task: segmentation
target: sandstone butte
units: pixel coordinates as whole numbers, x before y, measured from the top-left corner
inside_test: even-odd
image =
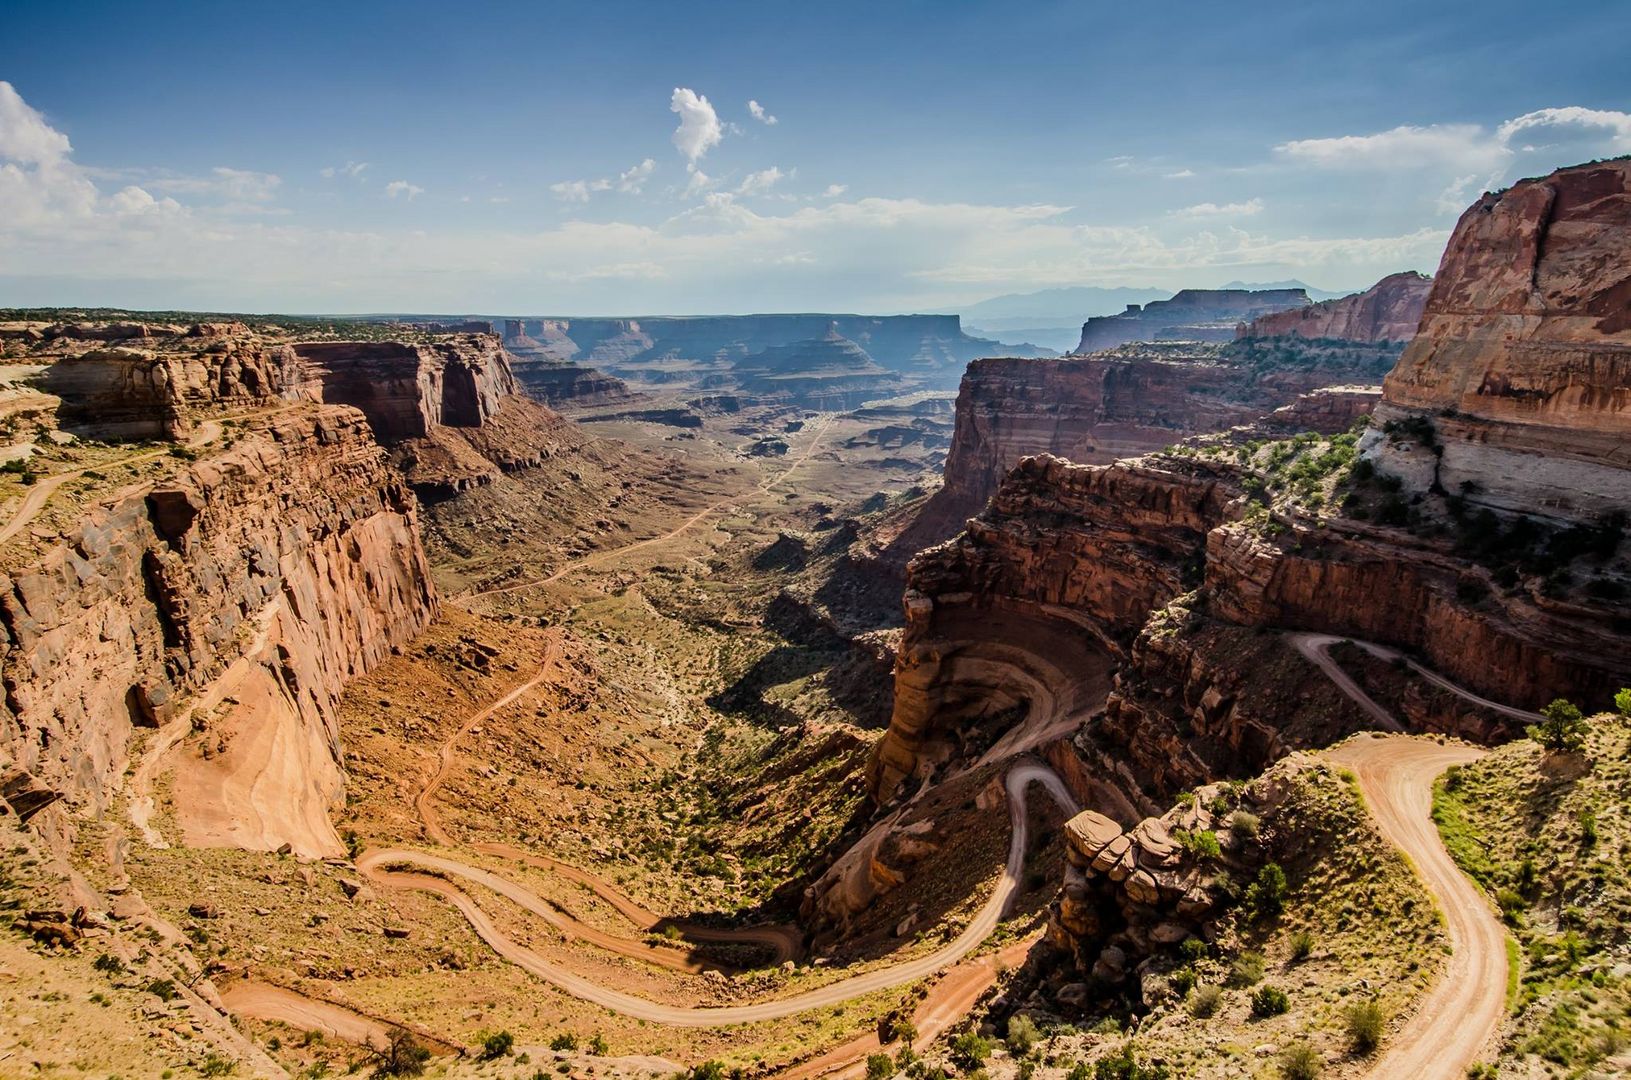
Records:
[[[1237,338],[1256,338],[1292,335],[1307,338],[1374,342],[1411,340],[1417,330],[1431,285],[1431,278],[1412,271],[1389,275],[1364,292],[1261,316],[1237,328]]]

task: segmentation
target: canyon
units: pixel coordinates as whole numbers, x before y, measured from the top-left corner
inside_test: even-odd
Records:
[[[1541,1010],[1504,1012],[1505,941],[1482,889],[1528,889],[1504,909],[1562,910],[1562,888],[1531,862],[1464,879],[1452,865],[1479,844],[1438,844],[1426,808],[1458,776],[1491,786],[1561,697],[1602,715],[1630,680],[1629,424],[1631,165],[1584,164],[1481,198],[1459,221],[1436,277],[1393,274],[1363,293],[1315,304],[1300,290],[1190,290],[1084,327],[1081,356],[1008,356],[945,316],[794,315],[623,319],[394,317],[380,321],[10,314],[0,324],[0,682],[0,838],[12,853],[0,889],[20,915],[1,941],[0,1011],[51,1017],[0,1056],[74,1045],[89,1071],[303,1074],[380,1065],[386,1037],[423,1048],[444,1075],[789,1075],[1065,1075],[1137,1057],[1178,1075],[1221,1076],[1294,1042],[1313,1047],[1333,1074],[1530,1061]],[[1559,749],[1542,767],[1582,787],[1608,783],[1610,752]],[[1343,1018],[1356,1000],[1383,1010],[1380,1057],[1346,1047]],[[1626,986],[1603,952],[1597,978],[1534,984],[1549,1002],[1589,984],[1608,1009]],[[109,1036],[90,1050],[73,1033],[89,1000]],[[1532,974],[1566,951],[1560,926],[1527,954]],[[1603,803],[1591,826],[1617,845],[1622,816]],[[1587,743],[1608,748],[1619,721],[1596,715]],[[1026,1025],[1049,1032],[1050,1059],[1022,1047]],[[1607,941],[1595,913],[1576,941]]]

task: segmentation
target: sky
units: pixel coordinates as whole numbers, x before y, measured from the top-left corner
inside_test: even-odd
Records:
[[[948,311],[994,295],[1072,285],[1191,287],[1297,278],[1324,289],[1358,289],[1397,269],[1434,270],[1456,217],[1480,192],[1575,162],[1631,152],[1631,3],[1575,0],[1539,18],[1532,2],[1125,2],[618,3],[168,3],[7,0],[0,41],[0,306],[64,304],[257,312],[389,312],[612,315],[810,311]]]

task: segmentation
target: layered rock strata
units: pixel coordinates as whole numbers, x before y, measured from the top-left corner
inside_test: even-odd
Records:
[[[1408,271],[1389,275],[1364,292],[1261,316],[1238,327],[1236,336],[1244,338],[1287,336],[1375,343],[1390,341],[1408,341],[1416,334],[1433,280],[1418,272]]]
[[[6,693],[3,750],[15,765],[62,795],[75,814],[100,815],[123,781],[136,728],[183,724],[174,789],[180,828],[194,842],[272,849],[284,843],[310,856],[342,852],[327,815],[342,794],[335,706],[345,684],[422,630],[437,609],[418,532],[415,501],[356,409],[309,406],[281,416],[149,490],[130,493],[89,513],[83,523],[42,554],[0,576],[0,619],[6,631],[0,662]]]
[[[1227,289],[1222,290],[1184,289],[1168,300],[1156,300],[1143,305],[1131,304],[1121,314],[1091,318],[1084,323],[1076,354],[1087,354],[1133,342],[1169,340],[1227,342],[1235,337],[1237,324],[1264,315],[1310,305],[1310,299],[1302,288],[1261,290]]]
[[[1377,439],[1371,449],[1379,464],[1419,487],[1438,486],[1499,510],[1535,511],[1564,519],[1585,519],[1631,507],[1631,177],[1631,161],[1619,160],[1565,168],[1543,178],[1520,181],[1505,192],[1485,195],[1462,215],[1446,249],[1417,334],[1384,385],[1378,418],[1431,426],[1434,460],[1393,441]]]

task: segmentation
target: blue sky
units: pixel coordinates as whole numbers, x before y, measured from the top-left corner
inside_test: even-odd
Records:
[[[1433,269],[1456,214],[1484,188],[1595,156],[1631,152],[1631,4],[1580,0],[1546,18],[1520,3],[1049,3],[333,4],[49,4],[11,0],[0,54],[0,304],[91,303],[262,311],[447,311],[606,314],[785,310],[946,311],[991,295],[1066,285],[1203,286],[1298,276],[1322,288],[1362,287],[1393,269]]]

